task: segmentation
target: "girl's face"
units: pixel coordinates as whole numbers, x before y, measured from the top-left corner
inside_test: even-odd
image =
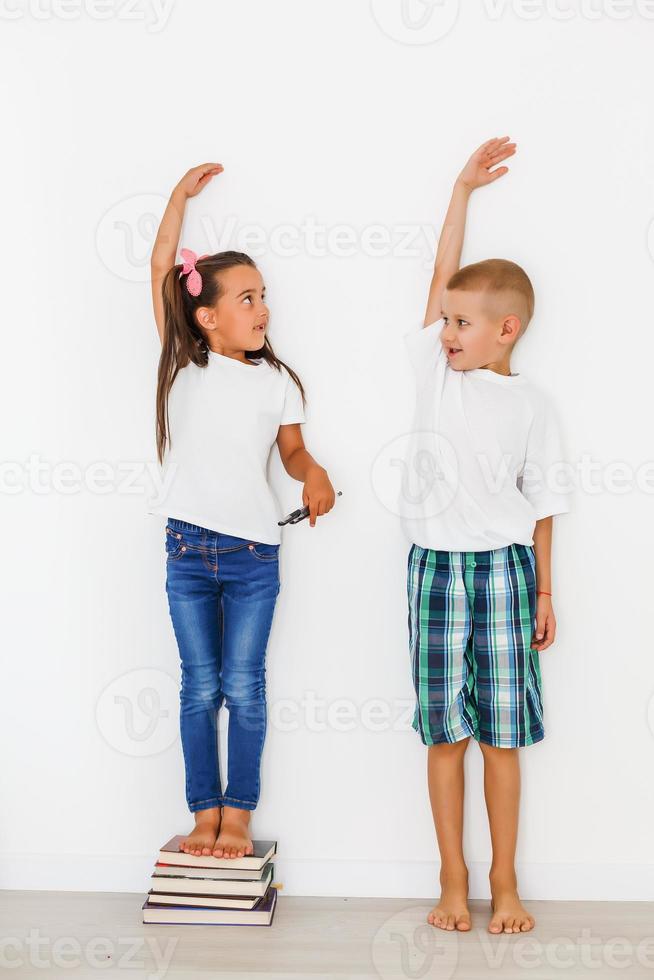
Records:
[[[206,334],[209,344],[213,349],[222,347],[226,351],[255,351],[263,348],[269,316],[269,310],[265,302],[265,286],[259,270],[247,265],[233,267],[221,273],[220,278],[223,292],[215,307],[202,307],[197,311],[198,319]]]

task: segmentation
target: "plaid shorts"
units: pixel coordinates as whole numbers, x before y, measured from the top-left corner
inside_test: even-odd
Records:
[[[417,701],[412,725],[426,745],[457,741],[469,736],[489,745],[510,748],[532,744],[544,738],[539,651],[530,647],[535,625],[536,595],[535,555],[533,546],[518,544],[486,551],[454,551],[434,550],[413,544],[408,555],[407,574],[408,618],[412,672]]]

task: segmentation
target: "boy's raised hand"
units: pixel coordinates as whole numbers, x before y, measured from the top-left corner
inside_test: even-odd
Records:
[[[509,136],[494,138],[481,145],[471,156],[459,175],[458,180],[471,190],[487,185],[508,172],[508,167],[502,166],[494,170],[490,169],[515,154],[517,144],[509,142]]]
[[[223,165],[219,163],[206,163],[190,169],[177,184],[177,189],[183,193],[186,198],[190,198],[196,196],[211,180],[216,175],[222,172],[224,169]]]

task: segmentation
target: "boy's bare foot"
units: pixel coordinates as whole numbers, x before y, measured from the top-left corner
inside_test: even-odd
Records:
[[[249,831],[249,824],[251,811],[228,806],[224,806],[223,810],[220,831],[214,845],[212,854],[217,857],[232,858],[241,857],[253,854],[253,846]]]
[[[180,844],[180,851],[198,856],[211,855],[221,824],[221,807],[195,811],[195,828]]]
[[[426,920],[431,924],[442,929],[451,930],[468,931],[471,927],[470,913],[467,905],[468,885],[468,874],[466,868],[459,871],[446,872],[441,869],[440,877],[441,893],[439,901],[429,914]]]
[[[514,873],[489,874],[492,895],[491,904],[492,916],[487,930],[492,933],[514,933],[532,930],[535,924],[535,919],[525,910],[518,896],[516,878]]]

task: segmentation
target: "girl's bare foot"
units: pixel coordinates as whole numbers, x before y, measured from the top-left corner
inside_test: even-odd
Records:
[[[489,876],[492,896],[491,903],[492,916],[487,930],[492,933],[514,933],[532,930],[536,920],[524,909],[517,892],[517,884],[515,873],[495,873],[491,872]]]
[[[195,828],[180,844],[180,851],[198,856],[211,855],[221,824],[221,807],[195,811]]]
[[[468,874],[466,868],[456,871],[448,872],[441,869],[440,877],[441,891],[440,900],[428,915],[427,921],[431,924],[442,929],[466,931],[471,929],[470,913],[467,906],[468,884]]]
[[[213,847],[213,857],[235,858],[253,854],[253,846],[249,831],[250,811],[248,810],[225,806],[223,810],[220,831]]]

